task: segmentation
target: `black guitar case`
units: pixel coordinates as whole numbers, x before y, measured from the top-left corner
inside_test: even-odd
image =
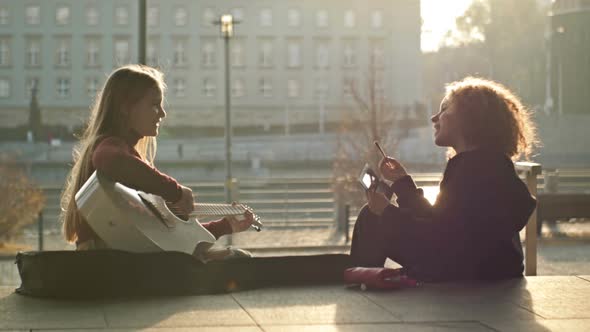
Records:
[[[183,295],[214,294],[272,286],[341,283],[344,270],[350,266],[349,255],[335,254],[305,256],[265,257],[243,258],[221,261],[212,261],[205,264],[190,255],[178,252],[134,253],[116,250],[93,250],[91,251],[34,251],[17,253],[16,260],[22,284],[16,291],[20,294],[41,297],[72,299],[92,299],[137,296]]]

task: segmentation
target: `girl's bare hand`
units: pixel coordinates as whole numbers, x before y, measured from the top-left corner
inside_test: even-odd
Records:
[[[407,172],[403,165],[395,159],[391,157],[386,157],[381,159],[379,163],[379,169],[383,177],[388,180],[394,182],[403,177],[407,175]]]

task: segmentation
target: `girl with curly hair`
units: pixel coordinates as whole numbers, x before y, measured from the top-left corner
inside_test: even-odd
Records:
[[[535,130],[530,114],[515,95],[499,83],[479,78],[468,77],[448,85],[438,113],[431,117],[434,129],[434,141],[437,146],[448,147],[449,158],[440,186],[440,192],[433,206],[424,197],[422,189],[418,188],[402,164],[393,157],[384,157],[378,165],[383,178],[392,182],[391,189],[397,196],[397,207],[382,193],[372,190],[367,191],[368,204],[362,208],[355,225],[351,249],[354,265],[368,267],[382,267],[387,257],[403,266],[408,274],[422,280],[433,281],[472,279],[497,279],[523,276],[523,253],[519,235],[536,205],[536,201],[516,173],[513,160],[522,156],[528,158],[537,142]]]

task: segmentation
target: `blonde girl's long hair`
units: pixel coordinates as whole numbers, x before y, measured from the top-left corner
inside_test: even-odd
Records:
[[[162,72],[150,67],[141,65],[127,65],[117,69],[109,76],[100,92],[98,93],[85,129],[73,151],[73,166],[67,178],[61,200],[61,211],[60,220],[63,224],[63,232],[66,240],[71,243],[78,239],[78,231],[83,219],[77,208],[74,197],[76,193],[91,175],[94,170],[92,163],[92,155],[98,141],[103,137],[113,135],[125,135],[130,129],[124,109],[131,107],[141,99],[150,89],[158,88],[163,94],[166,88]],[[145,161],[152,165],[156,152],[156,137],[142,137],[136,145],[135,149]]]

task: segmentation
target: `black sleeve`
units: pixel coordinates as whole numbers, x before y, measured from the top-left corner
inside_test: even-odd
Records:
[[[400,208],[408,211],[413,216],[421,218],[429,217],[433,216],[433,207],[425,197],[422,189],[417,187],[411,176],[407,175],[396,181],[391,188],[397,197],[397,202]]]

